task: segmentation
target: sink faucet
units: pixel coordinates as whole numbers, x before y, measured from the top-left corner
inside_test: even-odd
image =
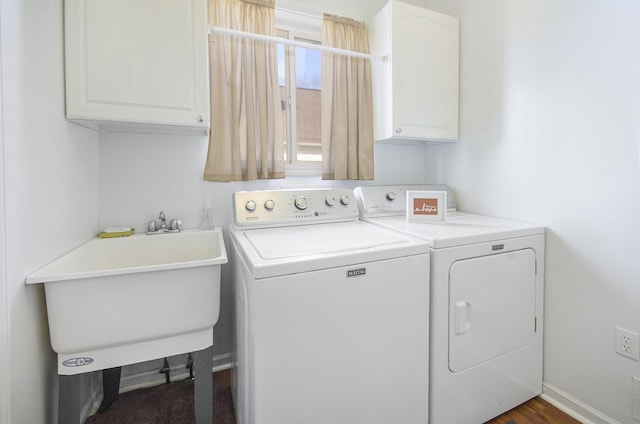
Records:
[[[160,229],[167,229],[165,214],[162,210],[159,215],[160,223]]]
[[[147,234],[160,234],[169,232],[170,233],[180,232],[181,230],[182,221],[179,219],[171,219],[169,226],[167,226],[166,218],[164,213],[162,210],[159,214],[160,225],[158,227],[156,221],[152,220],[148,222],[147,227]]]

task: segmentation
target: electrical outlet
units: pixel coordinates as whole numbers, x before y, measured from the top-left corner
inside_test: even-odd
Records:
[[[624,356],[626,356],[635,360],[639,360],[639,337],[638,333],[634,332],[618,327],[616,327],[616,352]]]

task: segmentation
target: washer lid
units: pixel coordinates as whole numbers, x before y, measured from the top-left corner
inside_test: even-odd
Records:
[[[285,227],[277,230],[271,229],[265,229],[245,232],[245,236],[262,259],[273,259],[294,258],[302,256],[330,254],[340,252],[351,252],[355,250],[368,249],[406,243],[406,238],[392,233],[369,227],[364,232],[361,224],[349,225],[310,225],[299,227]]]
[[[419,254],[429,253],[429,243],[361,221],[350,222],[258,229],[241,231],[232,229],[231,234],[254,277],[258,278],[302,272]]]
[[[496,240],[540,234],[544,234],[545,230],[543,226],[507,220],[486,216],[470,214],[462,212],[447,213],[445,223],[408,223],[405,216],[399,216],[372,218],[366,220],[387,228],[395,230],[421,238],[430,243],[433,248],[444,248],[491,241]]]

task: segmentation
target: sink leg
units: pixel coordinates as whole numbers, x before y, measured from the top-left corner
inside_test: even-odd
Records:
[[[108,411],[113,403],[118,398],[121,375],[121,367],[117,367],[113,368],[105,369],[102,371],[103,383],[103,401],[97,413],[102,413]]]
[[[194,357],[194,400],[195,406],[196,424],[211,424],[213,416],[213,385],[212,381],[213,353],[213,347],[211,346],[203,350],[195,352]]]
[[[80,385],[81,374],[76,375],[58,375],[59,381],[58,417],[58,423],[63,424],[80,424],[81,407],[80,403],[81,395],[81,383]]]

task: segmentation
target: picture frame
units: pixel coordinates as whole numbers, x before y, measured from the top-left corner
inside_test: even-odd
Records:
[[[445,222],[447,205],[447,191],[408,190],[406,197],[406,218],[407,222],[425,223],[441,223]]]

